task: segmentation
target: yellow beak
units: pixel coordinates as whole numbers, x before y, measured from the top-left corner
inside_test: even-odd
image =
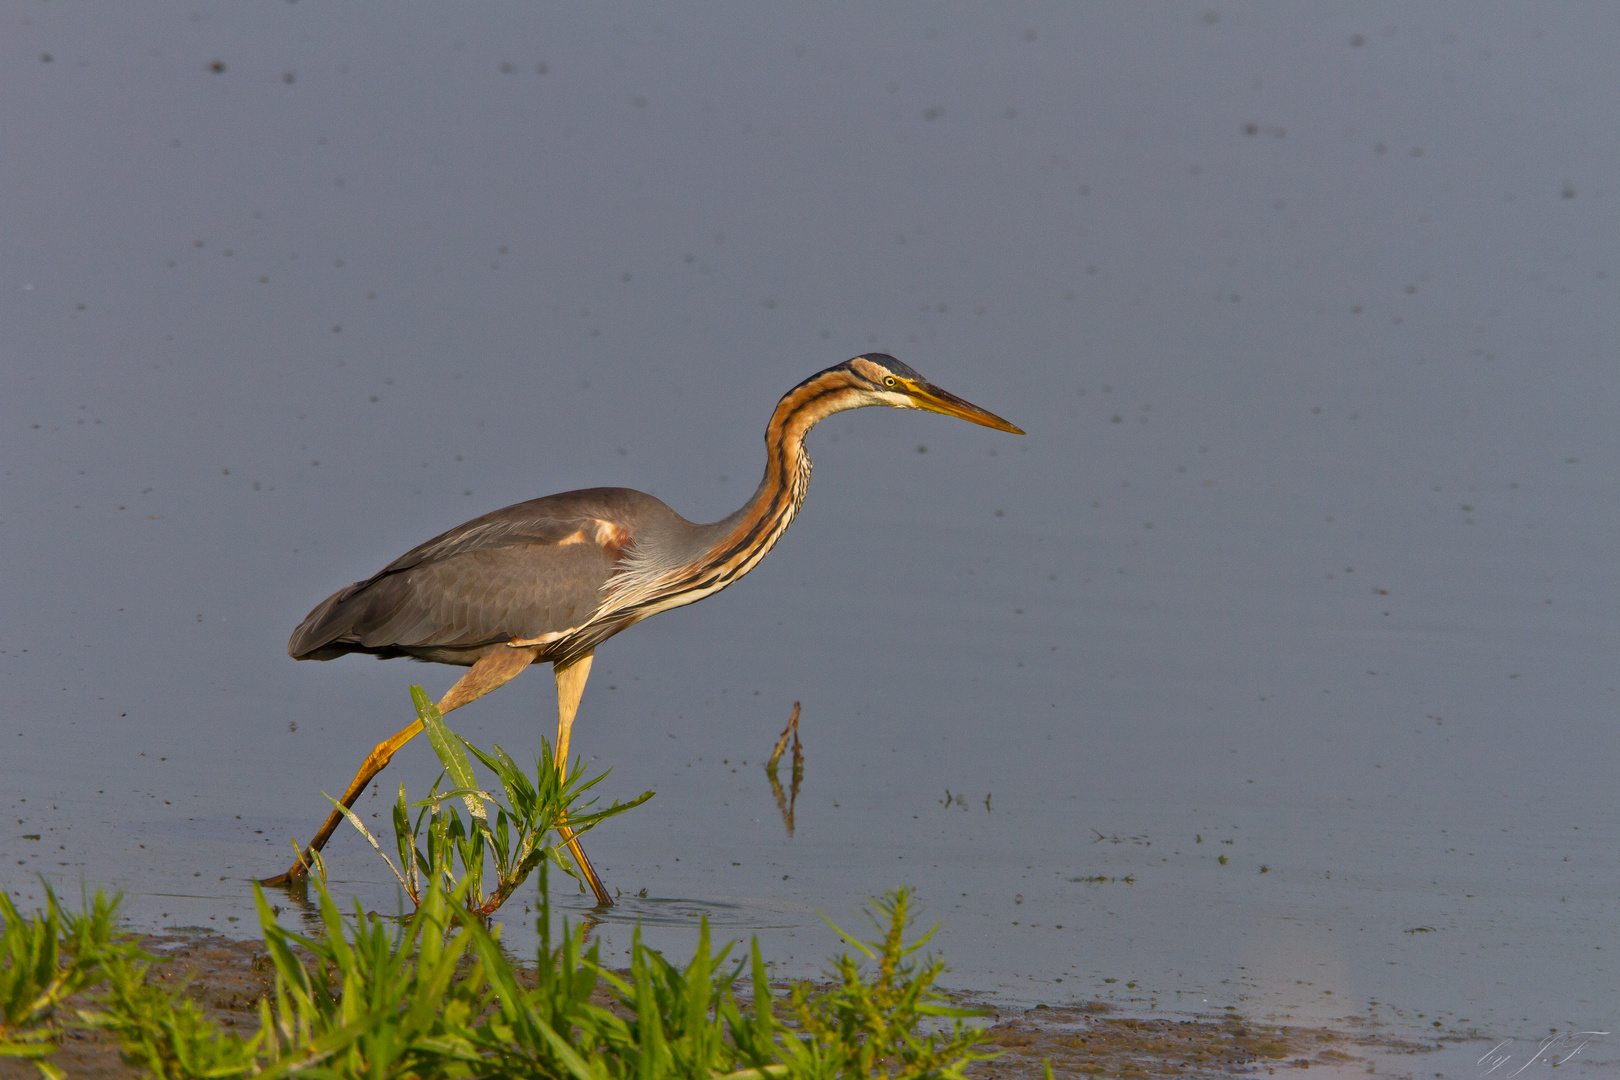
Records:
[[[1023,430],[1002,418],[928,382],[920,380],[905,380],[904,385],[917,407],[930,411],[967,420],[974,423],[1015,434],[1026,434]]]

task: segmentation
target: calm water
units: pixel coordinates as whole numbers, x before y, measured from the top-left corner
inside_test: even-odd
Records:
[[[865,350],[885,350],[1031,432],[1019,438],[932,416],[868,410],[831,419],[811,439],[818,470],[804,514],[769,560],[725,596],[654,620],[602,649],[574,738],[622,798],[652,787],[658,798],[593,836],[590,852],[627,901],[600,933],[619,950],[638,916],[658,944],[689,950],[697,914],[764,941],[789,974],[813,973],[836,944],[816,913],[858,925],[860,898],[909,882],[920,892],[957,986],[1016,1002],[1108,999],[1138,1008],[1381,1022],[1519,1037],[1620,1024],[1616,480],[1619,19],[1611,9],[1159,7],[633,8],[374,11],[276,3],[249,7],[8,5],[4,13],[0,341],[0,803],[0,886],[37,901],[37,875],[124,887],[137,926],[251,927],[249,877],[282,869],[371,745],[409,720],[408,683],[441,693],[457,672],[396,662],[291,663],[286,634],[319,599],[459,520],[538,494],[603,483],[643,488],[699,521],[732,511],[758,481],[763,425],[779,394],[809,373]],[[537,671],[457,716],[468,736],[532,755],[555,722],[549,676]],[[796,700],[802,701],[807,773],[789,838],[760,765]],[[355,836],[328,848],[339,887],[392,910],[392,878]],[[436,775],[429,747],[413,744],[384,775],[368,813]],[[1601,1039],[1582,1060],[1614,1066]]]

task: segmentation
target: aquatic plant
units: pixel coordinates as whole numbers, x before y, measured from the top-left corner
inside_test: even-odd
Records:
[[[565,774],[554,762],[550,746],[543,739],[532,780],[498,744],[488,753],[450,730],[438,708],[419,685],[410,687],[413,702],[444,772],[424,800],[410,804],[402,783],[391,814],[398,865],[355,812],[327,796],[385,861],[414,905],[422,904],[426,882],[439,881],[445,892],[459,894],[470,909],[489,916],[502,905],[544,860],[583,881],[572,861],[562,858],[563,844],[544,842],[566,823],[576,836],[649,800],[653,791],[593,812],[583,796],[609,774],[588,777],[581,759]],[[478,784],[467,754],[471,754],[496,776],[506,801],[502,803]],[[485,893],[486,851],[494,868],[495,888]],[[468,818],[464,823],[455,803],[466,807]],[[441,792],[438,787],[447,778],[453,787]]]
[[[33,1058],[48,1078],[63,1075],[47,1059],[63,1029],[77,1025],[111,1032],[127,1060],[160,1078],[541,1076],[587,1080],[822,1080],[875,1076],[906,1080],[960,1078],[967,1063],[994,1055],[975,1051],[980,1035],[963,1021],[976,1013],[948,1006],[934,984],[944,964],[910,959],[928,938],[906,939],[911,899],[903,890],[875,903],[870,912],[881,933],[865,943],[838,930],[869,964],[846,954],[835,959],[827,985],[800,983],[783,995],[772,986],[756,939],[747,963],[726,964],[730,944],[714,951],[705,919],[691,960],[682,968],[634,938],[628,970],[608,970],[583,928],[566,925],[555,940],[543,867],[538,949],[534,969],[515,967],[484,919],[466,905],[467,880],[451,891],[431,877],[415,911],[401,923],[356,909],[347,919],[319,878],[314,883],[323,933],[306,936],[287,931],[255,885],[261,927],[275,990],[258,1002],[258,1031],[247,1036],[214,1023],[182,990],[150,981],[151,957],[111,930],[116,903],[98,894],[83,916],[67,915],[50,896],[47,910],[25,919],[7,902],[0,984],[8,993],[4,1053]],[[99,991],[65,1022],[51,1012],[67,995]],[[751,971],[746,994],[736,992],[745,965]]]
[[[0,931],[0,1056],[36,1059],[46,1076],[61,1075],[42,1059],[54,1049],[52,1041],[62,1029],[58,1012],[68,998],[101,981],[107,965],[140,952],[133,943],[115,934],[115,913],[119,897],[110,899],[98,891],[77,914],[64,910],[49,884],[42,881],[47,906],[30,918],[23,916],[9,895],[0,891],[0,916],[5,922]]]

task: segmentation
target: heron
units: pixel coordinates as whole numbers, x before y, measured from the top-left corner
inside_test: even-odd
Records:
[[[813,425],[835,413],[871,405],[926,410],[1018,435],[1023,429],[934,385],[887,353],[868,353],[823,370],[796,385],[777,403],[766,429],[767,467],[757,490],[737,512],[711,524],[690,523],[654,496],[624,488],[581,489],[526,501],[477,517],[414,548],[366,580],[342,588],[315,607],[291,635],[287,651],[296,660],[329,660],[351,653],[414,659],[469,668],[436,704],[442,714],[460,708],[507,683],[532,664],[553,665],[559,718],[553,757],[559,769],[566,767],[571,731],[598,645],[652,615],[696,602],[729,586],[756,566],[784,534],[805,500],[812,466],[804,442]],[[349,808],[398,750],[424,729],[419,719],[374,748],[339,801]],[[344,817],[336,807],[289,870],[264,882],[282,885],[301,878]],[[565,819],[557,830],[600,906],[614,902]]]

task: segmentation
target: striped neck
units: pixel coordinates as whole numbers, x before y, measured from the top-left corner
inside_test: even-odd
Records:
[[[776,406],[766,430],[767,464],[761,483],[744,507],[721,521],[698,527],[713,538],[697,557],[678,566],[660,565],[657,556],[631,554],[625,571],[613,579],[596,618],[639,620],[663,610],[685,605],[717,592],[750,571],[773,548],[797,513],[807,493],[812,463],[804,447],[805,436],[818,421],[834,413],[870,404],[867,389],[843,364],[816,374],[789,391]]]
[[[812,464],[803,442],[814,425],[831,414],[868,404],[842,365],[816,374],[792,389],[778,403],[767,426],[765,437],[767,452],[766,470],[759,487],[743,508],[720,524],[729,526],[710,554],[718,561],[747,552],[746,565],[734,576],[741,576],[772,548],[796,515],[807,494]]]

